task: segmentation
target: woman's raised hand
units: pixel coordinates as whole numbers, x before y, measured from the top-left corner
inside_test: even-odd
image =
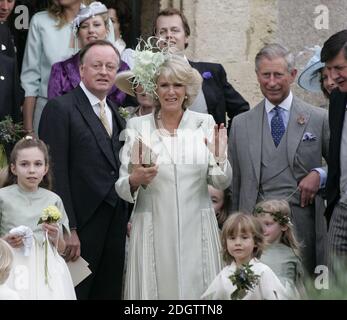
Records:
[[[216,162],[222,162],[226,160],[226,152],[228,143],[227,130],[224,125],[224,123],[222,123],[219,127],[217,123],[214,127],[214,131],[211,143],[205,137],[205,143],[209,150],[214,156]]]

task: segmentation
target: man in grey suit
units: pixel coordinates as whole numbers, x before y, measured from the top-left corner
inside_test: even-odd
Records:
[[[257,79],[265,99],[253,109],[236,117],[231,127],[231,138],[229,142],[229,154],[233,169],[232,198],[232,209],[248,212],[252,212],[257,202],[269,199],[286,199],[291,205],[294,224],[298,240],[303,242],[302,253],[304,265],[309,274],[313,274],[316,265],[325,263],[326,228],[323,215],[324,209],[324,203],[320,193],[320,188],[324,185],[326,178],[326,171],[322,168],[322,157],[326,157],[328,150],[329,135],[328,116],[327,111],[307,104],[292,94],[290,87],[295,79],[297,72],[294,66],[294,57],[287,49],[278,44],[270,44],[261,49],[255,59]]]

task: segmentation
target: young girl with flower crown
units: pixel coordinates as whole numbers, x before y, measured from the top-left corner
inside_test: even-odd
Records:
[[[284,200],[269,200],[258,203],[255,208],[254,214],[262,225],[265,239],[268,244],[265,248],[264,252],[259,260],[268,265],[274,271],[288,291],[288,294],[293,298],[298,299],[306,296],[303,281],[303,269],[301,261],[299,245],[295,237],[292,224],[290,218],[291,211],[288,202]]]
[[[18,293],[21,299],[76,299],[72,280],[67,265],[61,256],[65,249],[65,243],[63,239],[63,226],[65,232],[69,232],[67,216],[64,209],[62,201],[59,196],[47,189],[51,189],[51,178],[47,146],[40,140],[27,136],[19,141],[15,146],[10,157],[10,163],[6,187],[0,189],[0,235],[14,250],[14,265],[7,285]]]
[[[221,236],[223,255],[224,261],[228,264],[217,276],[202,296],[203,299],[224,300],[264,300],[287,299],[285,290],[280,281],[274,273],[269,267],[258,260],[262,253],[264,245],[264,239],[261,225],[254,216],[241,213],[233,213],[224,223]]]

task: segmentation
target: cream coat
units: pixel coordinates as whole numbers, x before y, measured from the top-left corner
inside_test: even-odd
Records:
[[[182,117],[176,137],[164,136],[157,131],[153,115],[130,119],[127,125],[127,138],[122,155],[122,163],[119,179],[116,184],[116,189],[120,197],[135,204],[132,215],[132,225],[125,290],[125,299],[198,299],[221,269],[220,244],[218,226],[207,188],[208,183],[219,189],[226,189],[231,183],[232,172],[228,160],[218,166],[213,156],[204,144],[204,136],[211,137],[215,123],[212,116],[187,110]],[[135,140],[139,135],[151,151],[147,149],[145,159],[157,162],[158,174],[146,188],[141,187],[132,196],[129,184],[129,156]]]

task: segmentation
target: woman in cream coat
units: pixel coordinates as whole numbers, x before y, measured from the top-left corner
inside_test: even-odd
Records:
[[[122,164],[120,171],[120,177],[116,184],[116,190],[121,197],[129,202],[135,203],[131,219],[132,225],[124,295],[125,299],[198,299],[221,269],[220,244],[218,227],[212,204],[208,192],[208,183],[219,189],[226,189],[231,183],[232,171],[226,155],[227,137],[226,130],[222,124],[219,129],[212,116],[187,110],[186,106],[191,104],[199,90],[202,80],[198,72],[194,69],[182,57],[172,56],[159,67],[154,78],[156,103],[156,111],[151,114],[130,119],[127,124],[126,142],[121,156]],[[218,151],[214,152],[214,145],[219,145]]]

